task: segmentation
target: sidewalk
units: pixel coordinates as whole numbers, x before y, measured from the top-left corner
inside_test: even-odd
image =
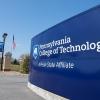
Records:
[[[0,72],[0,100],[45,100],[43,99],[36,94],[31,91],[27,86],[28,75],[25,75],[24,73],[24,75],[17,72]]]

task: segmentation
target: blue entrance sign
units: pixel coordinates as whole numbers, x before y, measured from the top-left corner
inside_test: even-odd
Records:
[[[30,68],[29,79],[30,83],[31,83],[39,87],[56,94],[62,96],[71,100],[100,100],[100,6],[91,9],[71,18],[59,24],[58,24],[51,28],[47,30],[32,38],[31,45],[31,57]]]
[[[0,52],[3,52],[3,47],[4,43],[2,42],[0,42]]]

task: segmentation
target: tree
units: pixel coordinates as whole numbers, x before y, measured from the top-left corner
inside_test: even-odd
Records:
[[[19,61],[17,59],[13,59],[12,64],[17,65],[19,65]]]
[[[5,55],[11,57],[12,57],[12,53],[10,52],[6,52]]]

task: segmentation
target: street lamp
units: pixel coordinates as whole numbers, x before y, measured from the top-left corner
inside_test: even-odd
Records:
[[[3,65],[4,53],[5,41],[8,34],[6,33],[5,33],[2,35],[3,39],[3,44],[4,42],[2,53],[1,66],[1,72],[3,69]]]

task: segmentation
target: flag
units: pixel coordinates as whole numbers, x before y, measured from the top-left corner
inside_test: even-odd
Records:
[[[16,45],[14,35],[13,36],[13,51],[16,47]]]

